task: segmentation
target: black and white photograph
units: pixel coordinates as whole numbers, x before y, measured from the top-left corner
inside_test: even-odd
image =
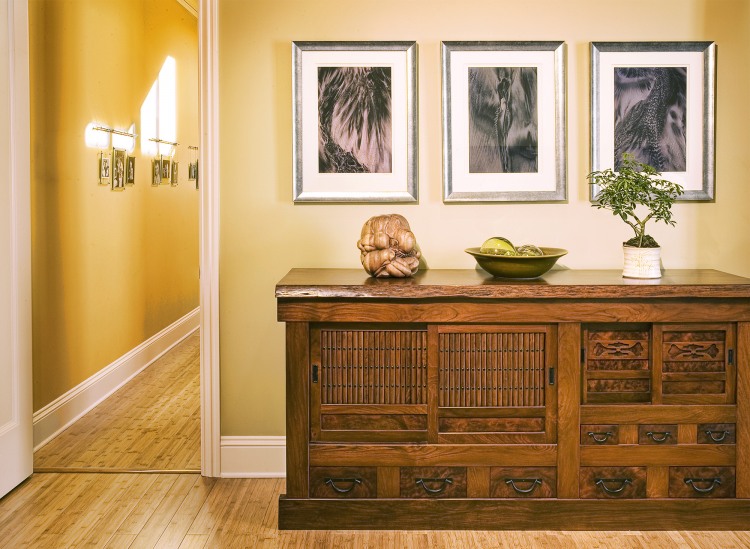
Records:
[[[161,183],[162,164],[160,158],[152,159],[152,186],[159,186]]]
[[[417,200],[416,42],[293,42],[294,126],[294,177],[293,200],[297,202],[413,202]]]
[[[469,173],[534,173],[538,171],[538,122],[537,99],[537,67],[468,67],[469,87]]]
[[[711,42],[592,42],[591,47],[592,105],[591,122],[592,148],[591,171],[600,171],[609,168],[619,171],[625,154],[633,156],[636,161],[651,166],[685,189],[678,201],[706,201],[714,198],[715,73],[716,69],[715,44]],[[596,185],[591,185],[590,198],[594,202],[599,191]]]
[[[125,185],[134,185],[135,175],[135,156],[128,156],[126,163],[126,168]]]
[[[113,149],[112,156],[112,190],[124,190],[125,184],[125,172],[126,152],[122,149]]]
[[[684,172],[686,168],[686,113],[687,67],[616,67],[614,71],[614,151],[615,171],[620,169],[624,154],[630,154],[639,162],[647,164],[662,172]]]
[[[391,134],[391,67],[318,67],[319,173],[388,173],[392,171],[391,153],[392,149]]]
[[[170,182],[172,186],[177,186],[178,184],[178,170],[179,162],[173,161],[171,167],[171,177]]]
[[[564,42],[442,42],[443,109],[443,178],[444,202],[552,202],[565,200],[567,195],[566,167],[565,46]]]
[[[98,175],[99,185],[104,185],[109,186],[111,177],[111,160],[108,153],[101,151],[98,156]]]
[[[162,157],[161,162],[161,180],[163,184],[169,183],[171,178],[171,159]]]

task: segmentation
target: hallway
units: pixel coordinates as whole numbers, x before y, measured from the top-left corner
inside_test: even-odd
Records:
[[[196,331],[136,376],[128,383],[34,454],[34,472],[111,471],[125,472],[138,471],[200,472],[200,427],[199,360],[200,334]]]

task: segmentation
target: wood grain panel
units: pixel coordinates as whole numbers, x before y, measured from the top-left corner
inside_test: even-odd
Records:
[[[626,448],[603,446],[599,447],[585,446],[581,448],[581,465],[649,465],[660,466],[677,465],[735,465],[735,448],[731,445],[718,445],[714,446],[704,445],[676,445],[655,447],[638,445]]]
[[[351,444],[315,444],[310,447],[310,465],[363,465],[388,466],[445,465],[476,466],[504,464],[511,465],[539,465],[554,466],[557,461],[557,445],[531,445],[527,446],[511,445],[464,444],[424,445]],[[577,446],[577,436],[574,440]]]
[[[737,452],[736,493],[738,498],[750,498],[750,323],[744,322],[737,325],[737,354],[736,358],[737,384],[737,407],[736,436]],[[713,420],[718,421],[734,422],[729,420]]]
[[[615,407],[594,405],[583,405],[580,411],[582,423],[688,423],[712,422],[723,423],[735,423],[737,418],[736,407],[732,405],[704,406],[672,405],[619,405]]]
[[[308,491],[308,451],[309,407],[308,403],[309,387],[309,367],[308,324],[303,322],[288,322],[286,326],[286,436],[287,494],[291,497],[307,497]]]
[[[472,498],[486,498],[490,497],[490,467],[469,467],[467,470],[467,497]]]
[[[400,414],[396,415],[376,414],[371,414],[367,415],[361,414],[354,415],[342,414],[329,415],[324,413],[321,417],[321,429],[326,430],[420,430],[427,430],[427,419],[426,415],[412,415]]]
[[[581,391],[579,346],[581,339],[580,324],[566,323],[558,326],[558,344],[557,348],[558,368],[558,449],[557,472],[557,493],[559,498],[578,498],[579,476],[580,448],[579,439]]]
[[[665,498],[669,496],[669,467],[663,466],[649,466],[647,469],[647,498]]]
[[[399,467],[377,467],[377,498],[395,498],[399,497],[400,485],[400,471]]]
[[[694,424],[679,424],[677,427],[678,431],[677,434],[678,444],[698,444],[698,425]],[[720,436],[723,431],[713,436]]]
[[[625,424],[620,426],[620,444],[627,445],[638,444],[638,425],[632,424]]]
[[[440,418],[439,423],[439,431],[452,433],[461,432],[543,432],[545,427],[545,422],[544,418]]]
[[[707,467],[669,467],[669,497],[678,498],[728,498],[735,497],[735,467]]]

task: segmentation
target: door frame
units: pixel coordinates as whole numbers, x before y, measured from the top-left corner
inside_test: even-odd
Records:
[[[219,320],[219,225],[220,219],[219,196],[219,131],[218,0],[200,0],[198,18],[199,55],[200,119],[199,155],[200,205],[200,339],[201,459],[201,472],[203,476],[221,477],[220,383]]]

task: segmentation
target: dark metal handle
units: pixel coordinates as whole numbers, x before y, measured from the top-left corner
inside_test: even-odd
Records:
[[[325,478],[324,480],[325,484],[329,486],[336,492],[341,494],[345,494],[350,492],[359,485],[363,484],[360,478]],[[350,484],[349,488],[341,488],[335,484],[338,483]]]
[[[529,494],[533,492],[536,488],[542,484],[542,480],[538,478],[518,478],[516,479],[508,478],[504,480],[506,484],[511,486],[516,493],[523,494]],[[519,488],[515,483],[523,483],[521,484],[532,483],[528,488]]]
[[[610,437],[614,436],[614,432],[608,431],[606,432],[588,432],[587,435],[591,437],[593,441],[599,444],[605,443]]]
[[[726,430],[720,431],[705,430],[705,434],[710,437],[713,442],[721,442],[725,440],[727,436],[732,433]],[[718,437],[713,436],[716,433],[718,433]]]
[[[671,437],[671,431],[661,431],[663,432],[658,431],[654,432],[650,431],[645,434],[657,443],[664,443],[667,439]]]
[[[448,486],[452,484],[453,482],[452,478],[419,478],[416,480],[416,484],[421,486],[427,493],[432,494],[438,494],[444,492]],[[443,484],[438,488],[433,489],[428,487],[425,483],[437,483],[439,482]]]
[[[595,479],[595,484],[609,494],[618,494],[624,491],[627,485],[632,484],[632,480],[629,478],[612,478],[610,479],[602,478]],[[606,483],[620,483],[619,488],[615,488],[611,489],[606,486]]]
[[[684,478],[684,483],[692,487],[695,492],[705,494],[711,493],[715,488],[721,484],[721,478]],[[695,484],[698,483],[712,483],[707,488],[701,488]]]

